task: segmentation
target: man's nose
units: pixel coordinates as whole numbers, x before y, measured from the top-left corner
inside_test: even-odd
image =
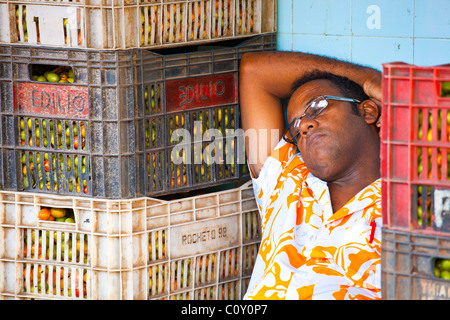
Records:
[[[316,120],[311,118],[307,115],[305,114],[302,118],[299,125],[300,135],[302,136],[306,136],[310,130],[316,127],[317,127],[318,124]]]

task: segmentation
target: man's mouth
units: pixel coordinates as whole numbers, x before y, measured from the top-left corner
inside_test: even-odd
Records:
[[[324,136],[324,134],[318,133],[313,133],[307,138],[306,143],[306,148],[308,149],[312,147],[320,138]]]

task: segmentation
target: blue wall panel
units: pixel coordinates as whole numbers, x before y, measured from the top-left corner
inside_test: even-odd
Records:
[[[325,55],[370,66],[380,70],[382,63],[398,61],[424,66],[450,63],[450,0],[293,0],[278,0],[278,33],[277,44],[278,50],[289,51],[301,51]]]

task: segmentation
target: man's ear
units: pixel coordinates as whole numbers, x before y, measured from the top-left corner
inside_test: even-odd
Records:
[[[358,109],[359,109],[362,116],[365,120],[368,125],[376,124],[379,118],[381,110],[381,105],[376,101],[372,99],[367,99],[362,102],[358,105]]]

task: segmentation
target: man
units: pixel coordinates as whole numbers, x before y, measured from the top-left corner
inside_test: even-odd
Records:
[[[376,70],[324,57],[296,52],[247,53],[242,57],[240,73],[240,97],[243,132],[256,131],[256,137],[245,140],[249,166],[262,224],[262,242],[245,299],[380,299],[381,201],[380,161],[379,154],[380,143],[378,134],[381,94],[381,74]],[[286,129],[281,101],[289,98]]]

